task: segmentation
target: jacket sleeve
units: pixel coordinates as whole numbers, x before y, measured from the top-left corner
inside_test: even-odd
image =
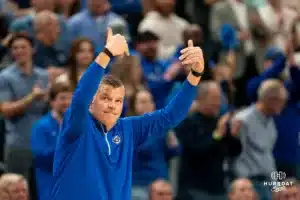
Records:
[[[191,85],[187,80],[182,84],[181,88],[177,94],[164,108],[151,113],[143,115],[144,116],[131,117],[130,120],[132,123],[133,130],[133,134],[135,145],[139,145],[145,141],[150,135],[164,133],[164,130],[168,130],[175,127],[185,118],[188,113],[194,99],[196,95],[196,88],[198,87]]]
[[[74,92],[70,106],[66,112],[63,121],[60,137],[63,137],[69,143],[71,143],[77,139],[80,135],[84,133],[84,127],[86,126],[89,113],[89,107],[95,94],[96,93],[103,75],[104,73],[104,68],[100,66],[94,61],[88,68],[81,78]]]

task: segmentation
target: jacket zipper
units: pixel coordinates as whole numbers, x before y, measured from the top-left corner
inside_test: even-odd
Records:
[[[101,123],[102,132],[103,131],[105,136],[105,140],[108,148],[108,154],[111,155],[111,148],[109,143],[108,138],[107,136],[108,132],[105,132],[103,127]]]

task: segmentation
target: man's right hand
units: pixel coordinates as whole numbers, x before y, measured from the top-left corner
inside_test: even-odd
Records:
[[[110,28],[108,28],[107,33],[107,39],[105,47],[114,55],[112,56],[123,56],[124,54],[128,56],[129,56],[129,50],[127,42],[124,36],[123,36],[119,34],[113,35],[112,29]]]

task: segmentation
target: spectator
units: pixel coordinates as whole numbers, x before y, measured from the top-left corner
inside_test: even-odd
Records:
[[[46,89],[48,85],[48,76],[47,72],[37,67],[33,63],[33,46],[32,41],[27,35],[17,34],[12,39],[9,46],[12,54],[16,62],[3,70],[0,74],[0,112],[4,117],[7,130],[5,154],[5,161],[9,172],[16,173],[24,175],[27,179],[28,175],[28,171],[32,163],[32,156],[30,148],[30,137],[32,124],[42,116],[47,105],[45,99],[46,93]]]
[[[173,198],[173,193],[172,188],[170,184],[163,180],[156,180],[151,184],[149,194],[149,200],[172,200]]]
[[[66,19],[70,18],[72,16],[77,13],[80,9],[80,0],[56,0],[56,12],[63,16]]]
[[[71,41],[71,39],[64,19],[56,14],[55,18],[53,13],[50,18],[49,14],[53,12],[54,14],[55,4],[55,0],[32,0],[32,5],[34,12],[31,14],[15,20],[11,23],[10,28],[10,32],[13,33],[25,32],[35,39],[37,38],[36,46],[36,53],[35,57],[37,57],[36,64],[41,67],[47,68],[50,65],[54,66],[63,65],[66,60],[66,56],[69,52]],[[45,36],[51,38],[52,42],[46,46],[51,46],[51,49],[46,49],[49,50],[45,52],[43,42],[39,42],[37,35],[38,33],[40,36],[40,31],[39,27],[36,27],[36,23],[42,25],[41,18],[43,18],[43,23],[51,23],[51,25],[47,24],[46,29],[44,26],[44,31]],[[47,52],[50,59],[46,58],[44,54]],[[37,14],[43,11],[48,11],[43,14],[39,15]],[[44,56],[45,62],[41,62]],[[38,16],[41,19],[34,19]],[[41,57],[39,61],[39,56],[43,57]],[[38,29],[38,32],[35,31]],[[49,60],[51,61],[49,64]]]
[[[112,28],[114,33],[119,33],[125,36],[129,39],[128,26],[126,22],[123,18],[116,14],[111,11],[111,6],[108,0],[88,0],[88,8],[78,13],[69,19],[68,26],[70,31],[72,35],[72,39],[80,37],[86,37],[92,41],[96,48],[96,53],[103,49],[105,42],[102,38],[106,38],[106,31],[108,27]]]
[[[235,117],[235,118],[240,124],[239,134],[242,144],[243,149],[241,154],[233,164],[235,174],[237,177],[248,178],[252,181],[256,190],[259,195],[261,200],[269,200],[271,197],[270,188],[261,184],[265,181],[270,181],[270,176],[272,172],[276,171],[275,161],[272,153],[277,137],[277,133],[273,116],[280,114],[280,113],[284,107],[287,97],[287,92],[281,81],[274,79],[269,79],[262,83],[258,91],[258,101],[254,104],[239,112]]]
[[[168,169],[167,160],[175,156],[179,155],[180,151],[180,146],[176,137],[173,132],[167,132],[170,130],[165,130],[165,134],[161,134],[159,137],[152,139],[144,144],[138,147],[133,165],[133,178],[132,200],[147,200],[148,198],[147,192],[147,187],[154,181],[158,179],[168,179]],[[134,96],[131,103],[130,107],[134,108],[133,116],[137,116],[152,112],[155,110],[155,105],[153,101],[152,96],[150,92],[146,90],[139,90]]]
[[[158,110],[165,105],[167,97],[174,85],[174,81],[172,80],[170,81],[165,79],[164,76],[165,73],[168,69],[170,65],[172,60],[171,61],[167,60],[167,61],[159,59],[157,56],[159,39],[157,35],[149,31],[145,31],[147,32],[139,33],[136,39],[136,49],[140,56],[143,73],[146,80],[149,88],[153,96],[155,104]]]
[[[215,4],[212,9],[210,26],[212,37],[215,41],[220,41],[220,31],[223,25],[226,24],[231,26],[235,29],[237,37],[240,43],[240,47],[235,49],[237,56],[237,69],[234,75],[235,78],[239,78],[244,75],[245,72],[248,65],[253,65],[250,67],[255,69],[258,66],[253,66],[256,62],[250,64],[250,60],[252,59],[255,48],[254,47],[250,30],[250,22],[248,16],[248,8],[246,4],[242,1],[232,0],[223,0],[225,1],[220,1]]]
[[[61,31],[58,20],[57,15],[49,11],[42,11],[35,15],[34,22],[35,35],[37,44],[35,58],[34,62],[39,66],[48,69],[52,73],[52,69],[56,69],[61,67],[66,64],[67,56],[66,52],[55,49],[54,45],[59,36],[60,31]]]
[[[287,62],[290,67],[289,68],[291,80],[285,82],[285,86],[288,90],[289,96],[287,103],[284,109],[279,116],[275,117],[275,122],[278,134],[278,137],[274,149],[274,155],[276,160],[277,170],[285,172],[288,176],[292,176],[300,178],[298,174],[299,156],[300,151],[299,146],[298,140],[300,128],[298,124],[300,117],[299,112],[299,108],[298,104],[300,97],[300,81],[300,69],[296,66],[293,52],[293,48],[290,44],[287,49],[287,53],[286,57],[279,51],[275,49],[271,49],[267,51],[266,58],[266,68],[264,72],[258,76],[250,80],[248,84],[248,96],[251,101],[254,102],[258,99],[256,93],[258,88],[261,84],[264,81],[271,78],[278,78],[280,74],[284,69]],[[275,61],[267,61],[272,59]]]
[[[154,33],[161,39],[159,45],[158,58],[162,59],[166,59],[175,53],[177,46],[182,44],[182,39],[181,39],[183,31],[185,30],[188,25],[187,21],[177,16],[174,12],[175,0],[155,0],[155,4],[156,10],[148,12],[145,17],[140,24],[138,30],[140,32],[144,32],[149,31]]]
[[[135,95],[137,91],[146,87],[146,84],[144,79],[139,57],[130,56],[129,57],[119,58],[117,58],[113,65],[111,67],[110,73],[115,76],[119,78],[123,83],[126,90],[126,98],[128,102],[132,101],[133,96]]]
[[[239,179],[234,180],[230,186],[228,196],[228,200],[258,200],[257,195],[254,188],[253,189],[253,185],[249,179],[241,178]]]
[[[94,46],[90,40],[85,38],[81,38],[74,40],[72,45],[71,52],[67,64],[69,69],[68,72],[63,74],[56,79],[56,81],[61,82],[70,81],[73,88],[75,88],[78,82],[78,81],[86,69],[93,60],[95,52]]]
[[[28,184],[26,180],[23,176],[17,174],[13,174],[7,173],[9,174],[3,174],[0,178],[0,199],[3,200],[29,200],[28,189]]]
[[[288,182],[290,184],[286,186],[284,186],[284,189],[280,191],[274,191],[273,194],[273,200],[296,200],[300,199],[300,192],[299,183],[296,179],[292,178],[287,178],[289,179],[285,179],[284,182]]]
[[[34,166],[36,177],[36,181],[38,190],[38,200],[47,200],[51,192],[52,186],[52,172],[53,160],[56,144],[56,137],[60,126],[62,122],[62,118],[64,113],[68,107],[70,103],[72,95],[72,89],[68,82],[61,82],[59,83],[54,83],[51,88],[49,94],[50,101],[51,107],[51,111],[47,114],[37,121],[33,127],[31,137],[31,146],[34,157]]]
[[[234,158],[240,153],[241,149],[240,141],[234,136],[235,132],[230,133],[226,130],[230,115],[228,114],[223,117],[219,118],[220,103],[221,97],[221,90],[216,82],[205,82],[200,84],[199,89],[199,93],[197,99],[197,110],[186,119],[175,129],[183,150],[180,162],[178,199],[188,199],[192,200],[196,199],[215,200],[225,200],[225,173],[223,169],[224,162],[227,157]]]
[[[276,47],[282,50],[282,51],[285,50],[285,46],[287,42],[291,35],[291,31],[293,22],[297,16],[297,12],[289,8],[282,3],[284,1],[280,0],[268,0],[264,5],[259,7],[257,13],[260,19],[262,24],[267,30],[269,34],[268,35],[271,40],[271,45]]]

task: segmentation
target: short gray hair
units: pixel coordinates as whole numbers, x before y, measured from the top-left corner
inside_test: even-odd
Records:
[[[260,86],[258,90],[258,100],[263,100],[266,98],[272,96],[270,95],[277,97],[282,97],[286,98],[287,96],[287,92],[283,84],[280,80],[276,79],[267,79],[269,80],[265,80]]]
[[[204,81],[200,83],[198,87],[198,90],[197,99],[203,100],[202,99],[206,98],[209,93],[210,89],[215,88],[220,89],[220,87],[217,82],[213,81]]]
[[[34,18],[34,27],[35,31],[39,32],[40,30],[44,29],[44,27],[49,25],[52,21],[57,21],[58,23],[58,18],[56,14],[48,10],[44,10],[36,14],[36,16]]]

